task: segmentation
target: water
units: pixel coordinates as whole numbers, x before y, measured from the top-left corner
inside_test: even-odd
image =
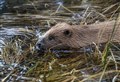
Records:
[[[2,55],[2,49],[6,44],[6,42],[9,42],[12,38],[13,40],[15,36],[19,36],[23,38],[24,38],[30,35],[30,38],[33,34],[34,36],[34,31],[29,30],[26,28],[1,28],[0,31],[0,52]]]
[[[5,0],[0,0],[0,14],[4,12],[5,4]]]
[[[0,0],[0,9],[1,11],[4,5],[5,1],[6,0]]]

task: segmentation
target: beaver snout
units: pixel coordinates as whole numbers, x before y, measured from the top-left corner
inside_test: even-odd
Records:
[[[35,47],[38,52],[43,53],[45,50],[44,45],[41,43],[37,43]]]
[[[46,51],[45,50],[44,43],[43,44],[43,39],[37,42],[35,47],[37,51],[42,52]]]

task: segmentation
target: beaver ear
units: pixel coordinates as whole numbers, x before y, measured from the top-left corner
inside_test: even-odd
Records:
[[[68,29],[65,29],[63,32],[64,35],[68,37],[71,37],[72,35],[72,31]]]

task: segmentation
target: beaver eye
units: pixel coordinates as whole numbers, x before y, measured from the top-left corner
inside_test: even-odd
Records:
[[[50,41],[55,39],[56,38],[52,35],[51,34],[48,38]]]
[[[64,30],[63,34],[66,36],[70,37],[72,34],[73,33],[69,30]]]

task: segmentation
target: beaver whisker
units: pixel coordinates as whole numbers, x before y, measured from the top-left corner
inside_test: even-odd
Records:
[[[61,44],[58,44],[49,48],[48,50],[50,51],[50,50],[59,46],[63,45],[63,43],[59,43]]]

